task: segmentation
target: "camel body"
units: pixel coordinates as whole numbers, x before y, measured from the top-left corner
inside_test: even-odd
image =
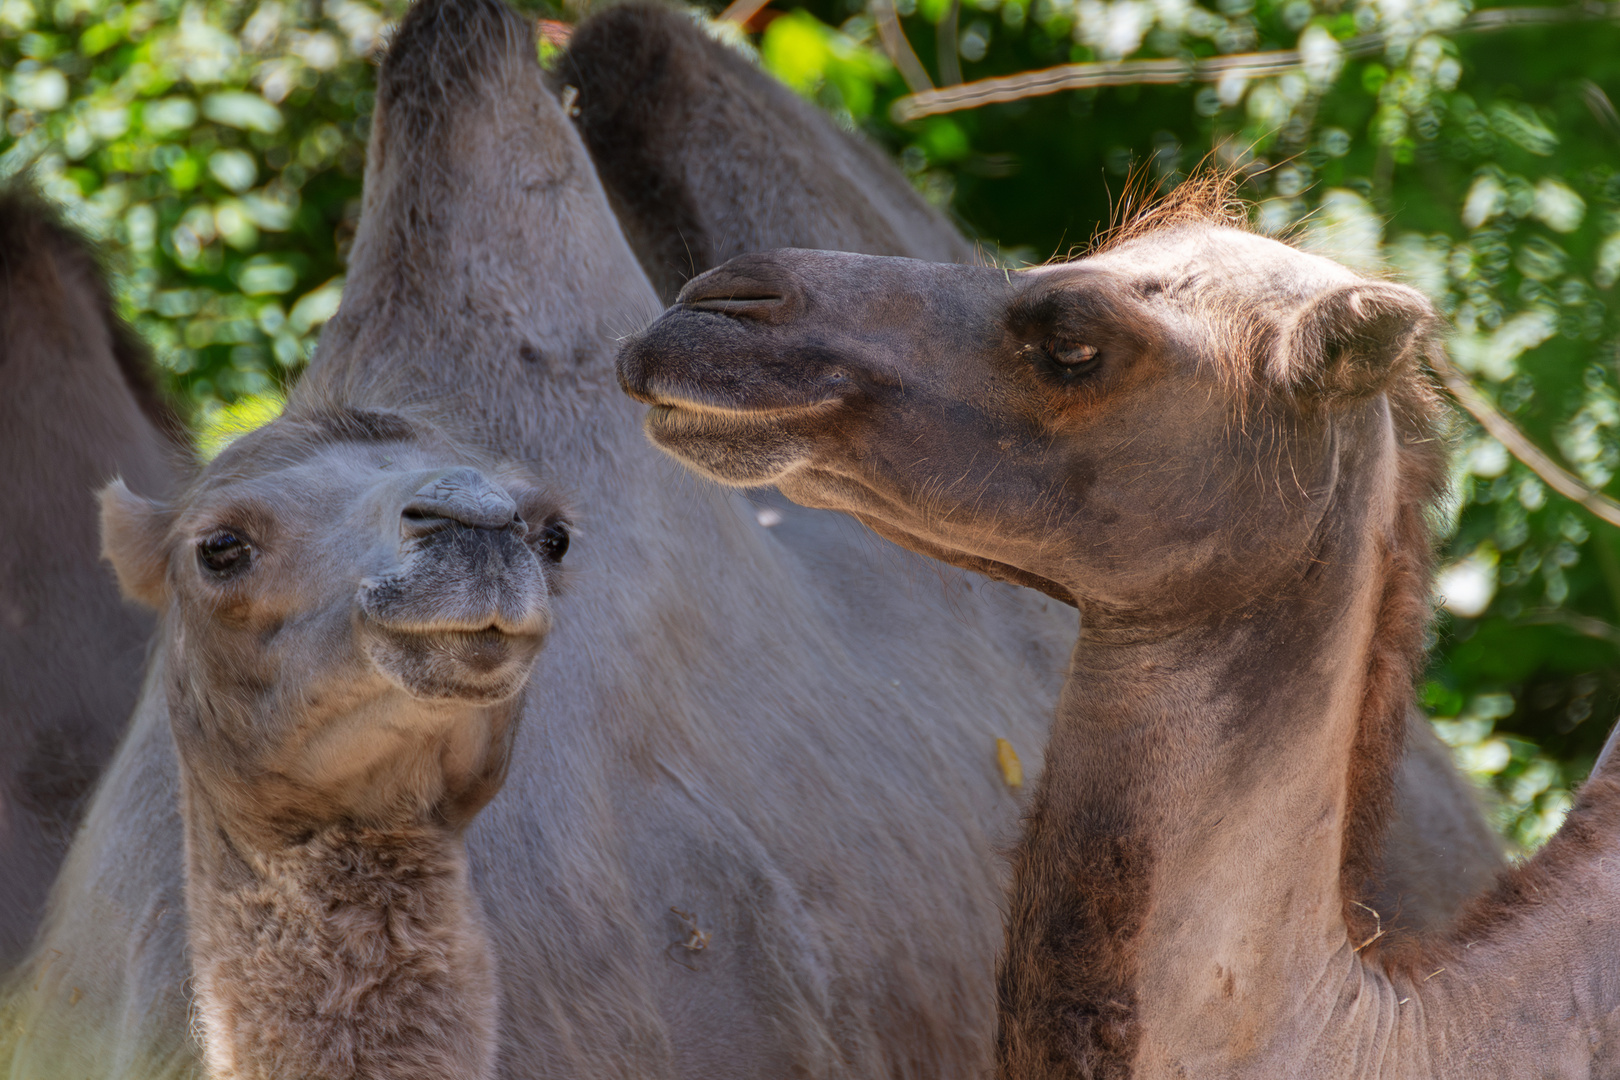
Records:
[[[148,356],[116,313],[100,266],[88,242],[60,223],[37,197],[16,186],[0,194],[0,458],[6,462],[0,492],[10,516],[0,546],[0,683],[7,697],[0,711],[0,973],[23,956],[92,786],[112,756],[137,698],[152,619],[120,597],[112,574],[99,558],[94,492],[120,471],[152,491],[167,487],[174,470],[176,424],[154,391]]]
[[[510,11],[484,0],[451,0],[414,9],[383,72],[362,220],[343,305],[288,409],[295,420],[321,404],[422,413],[500,457],[524,460],[577,511],[577,531],[552,602],[554,628],[532,672],[510,747],[506,784],[464,831],[465,873],[429,852],[450,898],[442,918],[481,936],[497,970],[495,1072],[507,1076],[942,1076],[979,1072],[988,1062],[991,969],[1003,878],[993,852],[1009,838],[1021,803],[996,768],[995,739],[1008,738],[1033,772],[1073,629],[1059,605],[970,576],[948,575],[834,516],[791,508],[768,530],[738,496],[695,482],[644,443],[636,408],[613,387],[612,339],[656,311],[656,299],[618,230],[584,149],[542,84],[528,31]],[[202,1071],[193,1020],[217,1075],[261,1076],[276,1049],[219,1041],[245,1007],[273,1009],[248,978],[230,984],[231,963],[256,956],[216,899],[229,896],[235,856],[308,898],[311,878],[253,847],[212,851],[196,794],[214,752],[185,736],[185,776],[175,755],[176,612],[169,611],[133,724],[64,869],[39,951],[13,980],[0,1022],[1,1058],[13,1076],[184,1076]],[[471,1051],[444,1075],[484,1075]],[[298,1002],[289,997],[277,1036],[293,1029]],[[192,849],[189,928],[185,847]],[[182,550],[170,573],[191,572]]]
[[[1440,321],[1419,292],[1372,280],[1241,228],[1223,181],[1192,182],[1133,222],[1099,252],[1073,263],[1020,273],[794,249],[741,257],[688,283],[675,307],[620,354],[621,383],[650,405],[650,437],[705,474],[734,485],[774,484],[797,502],[852,512],[884,536],[940,559],[1019,581],[1078,605],[1083,625],[1014,867],[1006,947],[998,975],[997,1075],[1012,1080],[1091,1077],[1583,1077],[1615,1075],[1620,1013],[1620,777],[1605,759],[1557,837],[1436,935],[1399,934],[1374,906],[1377,871],[1430,612],[1430,507],[1445,479],[1439,403],[1420,370]]]

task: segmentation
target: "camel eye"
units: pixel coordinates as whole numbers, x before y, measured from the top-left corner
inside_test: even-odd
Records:
[[[566,523],[558,521],[547,525],[541,532],[536,542],[540,551],[545,557],[554,562],[560,562],[569,549],[570,543],[570,534]]]
[[[1057,365],[1067,369],[1074,369],[1088,364],[1097,358],[1099,350],[1091,345],[1054,343],[1047,351]]]
[[[215,576],[224,577],[235,576],[247,570],[251,562],[252,547],[246,539],[228,530],[219,530],[199,542],[197,549],[199,562]]]
[[[1043,346],[1027,346],[1026,353],[1036,372],[1063,385],[1076,384],[1086,380],[1090,375],[1100,370],[1100,350],[1094,346],[1057,340],[1048,340]]]

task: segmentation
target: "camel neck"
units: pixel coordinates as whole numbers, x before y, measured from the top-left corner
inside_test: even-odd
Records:
[[[477,899],[469,883],[467,853],[458,831],[427,823],[376,829],[338,823],[276,848],[247,851],[230,837],[193,791],[188,791],[185,808],[188,856],[187,896],[194,976],[210,1075],[235,1078],[384,1076],[468,1080],[493,1076],[499,1001],[493,957]]]
[[[1224,1075],[1236,1031],[1258,1049],[1277,1032],[1256,1026],[1256,1017],[1285,1018],[1294,1013],[1292,975],[1320,968],[1347,938],[1341,884],[1349,824],[1360,816],[1347,764],[1360,734],[1383,575],[1382,553],[1359,523],[1326,521],[1310,565],[1244,607],[1164,629],[1122,626],[1086,612],[1022,847],[1015,862],[1008,955],[1001,975],[1000,1067],[1002,1077],[1131,1076],[1137,1062],[1184,1066],[1188,1075]],[[1382,752],[1373,788],[1387,787],[1399,747],[1396,733]]]
[[[1375,854],[1411,687],[1423,603],[1421,560],[1403,549],[1396,533],[1327,516],[1310,564],[1287,587],[1263,590],[1243,609],[1170,628],[1083,625],[1013,874],[1007,953],[999,973],[998,1076],[1009,1079],[1229,1076],[1264,1080],[1319,1075],[1416,1079],[1508,1075],[1584,1076],[1620,1039],[1620,984],[1606,959],[1620,950],[1620,861],[1612,857],[1620,827],[1620,769],[1612,760],[1589,782],[1564,829],[1546,848],[1465,913],[1450,937],[1380,952],[1366,947],[1399,915],[1359,907],[1362,879]]]

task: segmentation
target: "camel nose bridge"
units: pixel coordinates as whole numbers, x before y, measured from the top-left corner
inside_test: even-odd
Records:
[[[406,499],[401,511],[401,532],[406,539],[415,538],[458,526],[469,528],[512,531],[521,536],[527,532],[527,527],[512,496],[471,466],[428,473],[420,487]]]

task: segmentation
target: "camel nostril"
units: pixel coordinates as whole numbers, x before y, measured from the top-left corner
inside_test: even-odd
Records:
[[[704,311],[739,319],[778,323],[790,320],[802,311],[805,298],[803,284],[794,275],[765,256],[756,255],[743,257],[691,279],[682,289],[676,299],[677,306],[689,311]]]
[[[710,311],[738,318],[769,318],[777,314],[788,302],[786,297],[779,295],[741,296],[729,293],[724,295],[690,298],[683,301],[686,307],[701,310]]]
[[[526,534],[527,526],[512,498],[473,469],[463,468],[441,474],[426,484],[410,497],[401,511],[401,531],[407,539],[418,538],[456,527],[512,532],[520,537]]]

